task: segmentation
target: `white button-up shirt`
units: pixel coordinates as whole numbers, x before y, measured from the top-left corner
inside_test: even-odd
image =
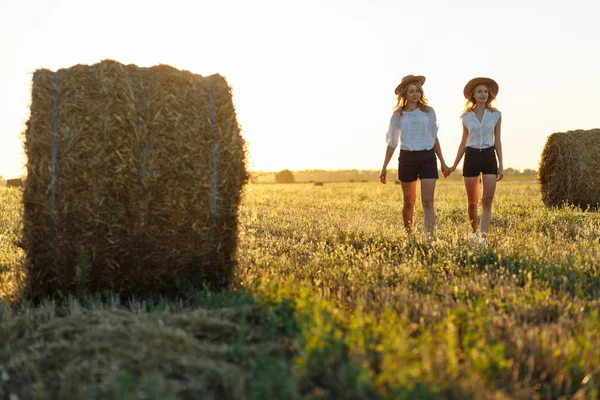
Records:
[[[389,147],[397,148],[398,140],[400,136],[401,149],[413,151],[431,150],[434,146],[438,131],[435,111],[430,106],[428,112],[424,112],[418,109],[408,112],[404,111],[401,117],[397,111],[392,115],[386,137],[387,143]]]
[[[466,145],[468,147],[479,149],[488,148],[494,146],[494,135],[495,127],[501,115],[500,110],[492,111],[485,108],[481,122],[477,117],[473,111],[466,112],[461,116],[461,120],[468,130],[468,139]]]

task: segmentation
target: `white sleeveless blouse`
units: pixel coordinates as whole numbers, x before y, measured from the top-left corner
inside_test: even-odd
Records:
[[[494,146],[494,133],[496,125],[501,115],[500,110],[492,111],[485,108],[483,116],[480,122],[473,111],[466,112],[461,116],[461,120],[468,130],[468,139],[466,145],[468,147],[479,149],[488,148]]]
[[[388,131],[386,135],[386,141],[389,147],[397,148],[398,140],[400,137],[401,149],[405,150],[414,151],[431,150],[434,146],[438,131],[435,111],[430,107],[428,112],[424,112],[418,109],[408,112],[404,111],[401,117],[398,113],[394,113],[391,118]]]

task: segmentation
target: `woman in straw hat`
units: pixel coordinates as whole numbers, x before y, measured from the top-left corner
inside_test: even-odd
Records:
[[[383,184],[387,184],[387,166],[400,140],[401,149],[399,157],[398,178],[401,183],[404,198],[402,214],[405,228],[408,233],[412,231],[414,207],[416,198],[417,179],[421,179],[421,200],[424,211],[424,225],[429,237],[432,235],[435,221],[434,202],[434,193],[438,173],[436,155],[440,160],[444,177],[449,173],[449,168],[445,164],[437,135],[438,129],[435,111],[429,106],[422,87],[426,77],[409,75],[404,77],[395,90],[397,97],[397,104],[392,115],[386,137],[388,144],[382,170],[380,174],[380,180]]]
[[[463,89],[466,100],[464,111],[461,117],[463,125],[463,134],[451,172],[455,169],[464,154],[463,175],[468,201],[468,214],[472,230],[472,238],[485,245],[486,238],[492,214],[492,204],[496,187],[496,182],[502,179],[504,174],[503,167],[501,136],[501,113],[492,105],[498,93],[498,84],[490,78],[479,77],[470,80]],[[477,215],[480,175],[483,186],[482,201],[482,211],[480,225],[480,234],[477,233]]]

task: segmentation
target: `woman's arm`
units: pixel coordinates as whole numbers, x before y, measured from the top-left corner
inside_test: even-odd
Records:
[[[400,133],[400,117],[398,113],[394,113],[391,118],[387,134],[386,135],[386,141],[388,145],[386,149],[386,152],[382,169],[380,175],[380,180],[383,184],[387,184],[387,166],[398,144]]]
[[[383,166],[380,175],[380,181],[384,184],[388,183],[387,182],[387,166],[392,157],[394,152],[395,152],[395,147],[391,147],[389,146],[387,147]]]
[[[501,115],[495,127],[494,134],[495,149],[498,160],[499,167],[498,165],[497,181],[503,179],[504,172],[503,169],[503,157],[502,153],[501,134]]]
[[[446,164],[443,157],[441,149],[441,146],[437,137],[436,137],[434,145],[434,152],[437,156],[440,161],[442,173],[443,173],[444,177],[447,177],[451,171],[450,170],[450,169]]]
[[[428,113],[429,117],[429,129],[430,133],[435,140],[434,143],[434,152],[439,160],[440,160],[441,168],[444,177],[447,177],[449,175],[450,171],[444,160],[441,149],[441,144],[440,146],[439,140],[437,136],[439,128],[437,122],[437,117],[434,109],[431,106]]]
[[[463,124],[463,133],[461,142],[459,145],[455,161],[452,167],[451,166],[451,171],[454,171],[458,165],[464,154],[465,153],[466,145],[468,138],[468,128]]]

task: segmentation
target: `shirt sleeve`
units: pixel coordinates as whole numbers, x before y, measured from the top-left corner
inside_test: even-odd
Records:
[[[386,135],[386,141],[388,146],[391,147],[396,148],[398,144],[398,141],[400,133],[400,118],[398,114],[394,113],[391,118],[388,131]]]
[[[437,137],[438,132],[439,128],[437,121],[436,114],[433,108],[430,108],[429,113],[429,130],[432,137],[435,140]]]

